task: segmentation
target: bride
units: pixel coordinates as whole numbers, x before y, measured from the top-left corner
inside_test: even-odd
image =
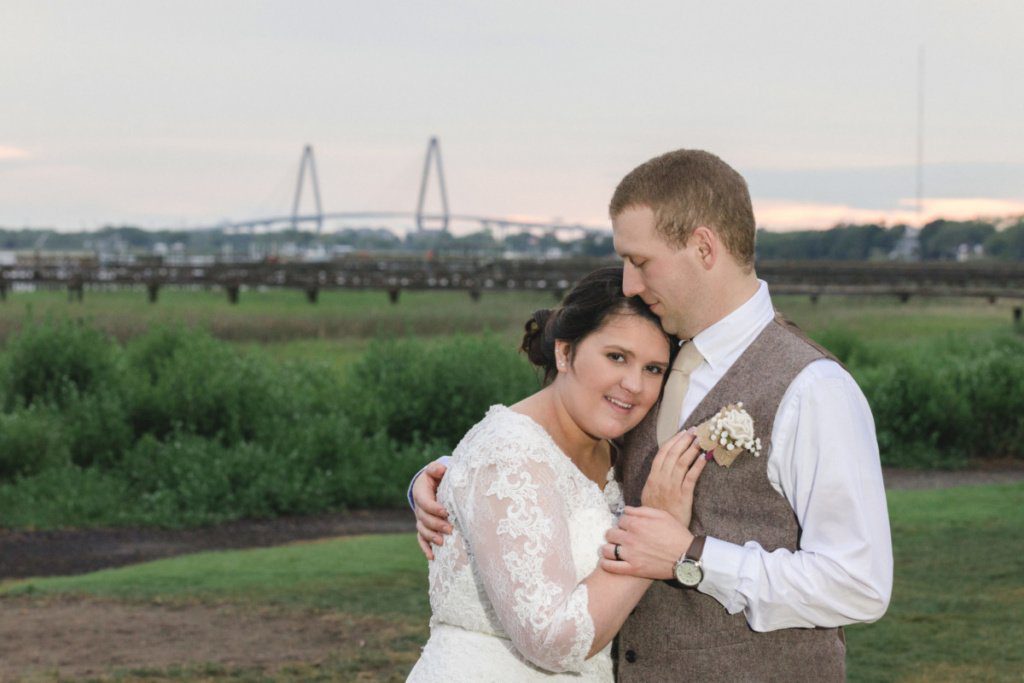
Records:
[[[598,566],[602,551],[612,556],[619,548],[604,548],[604,537],[623,505],[617,482],[612,478],[613,450],[610,442],[638,424],[659,397],[663,378],[669,367],[671,343],[641,299],[622,295],[622,268],[605,268],[584,277],[555,311],[538,311],[527,324],[522,347],[531,361],[545,371],[545,388],[509,407],[495,405],[464,437],[452,454],[437,497],[447,511],[452,535],[434,549],[429,568],[429,589],[432,612],[430,637],[408,679],[413,682],[468,681],[614,681],[610,642],[651,581],[607,573]],[[694,486],[705,462],[691,434],[681,432],[658,451],[645,492],[645,505],[654,500],[646,490],[677,490],[670,512],[688,527]]]

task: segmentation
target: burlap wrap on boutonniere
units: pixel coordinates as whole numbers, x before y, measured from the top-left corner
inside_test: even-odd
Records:
[[[747,451],[757,458],[761,452],[761,440],[755,436],[754,421],[744,408],[742,401],[724,407],[708,420],[698,426],[696,433],[701,448],[707,452],[713,452],[714,461],[728,468],[743,451]]]

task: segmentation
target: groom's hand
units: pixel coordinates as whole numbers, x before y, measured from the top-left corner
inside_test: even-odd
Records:
[[[653,579],[673,579],[675,563],[690,546],[693,540],[693,534],[668,512],[656,508],[627,506],[617,526],[610,529],[606,535],[607,543],[602,548],[601,568],[610,573],[629,575]],[[618,559],[615,554],[615,545],[619,546]]]
[[[415,506],[417,540],[421,549],[428,560],[434,560],[434,555],[430,544],[443,545],[443,534],[451,533],[451,526],[447,521],[448,511],[437,502],[437,490],[446,470],[446,465],[435,461],[426,467],[413,484],[412,495]]]

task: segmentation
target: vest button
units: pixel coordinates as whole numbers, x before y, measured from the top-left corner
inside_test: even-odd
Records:
[[[634,650],[630,649],[625,652],[625,658],[628,663],[635,663],[637,656]]]

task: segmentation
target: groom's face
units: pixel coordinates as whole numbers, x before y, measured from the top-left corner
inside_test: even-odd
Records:
[[[624,260],[623,292],[628,296],[640,296],[660,319],[665,331],[684,339],[692,338],[699,330],[699,308],[705,297],[703,290],[705,286],[704,270],[700,265],[698,256],[690,245],[680,247],[671,244],[657,231],[655,215],[651,208],[644,206],[628,207],[612,219],[615,250]]]

